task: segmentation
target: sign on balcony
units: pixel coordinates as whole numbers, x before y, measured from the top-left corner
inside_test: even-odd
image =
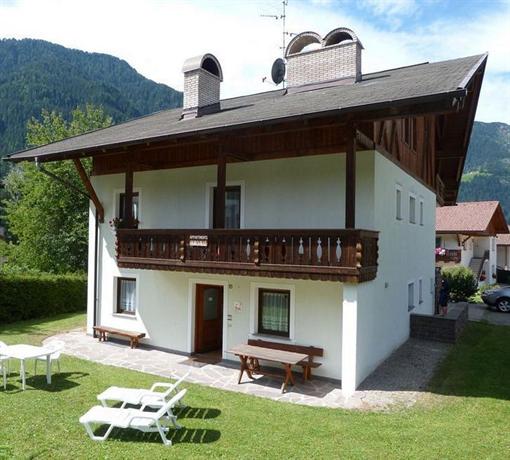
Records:
[[[207,247],[208,245],[208,236],[206,235],[191,235],[189,236],[188,245],[191,247]]]

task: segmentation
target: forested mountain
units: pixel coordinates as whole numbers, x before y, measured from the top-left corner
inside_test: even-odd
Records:
[[[41,40],[25,39],[21,40],[1,39],[0,44],[0,156],[25,148],[27,121],[32,117],[40,117],[42,109],[54,110],[68,117],[73,109],[87,103],[101,105],[116,123],[159,110],[180,106],[182,102],[182,93],[162,84],[158,84],[142,76],[126,62],[113,56],[70,49]],[[506,216],[510,220],[510,126],[503,123],[487,123],[475,122],[459,197],[459,201],[482,200],[501,200]],[[0,178],[5,170],[5,163],[0,161]]]
[[[91,53],[67,48],[41,40],[25,39],[21,40],[9,39],[1,39],[0,44],[0,156],[25,148],[26,126],[27,122],[32,116],[39,117],[42,109],[54,110],[63,114],[67,118],[72,110],[87,103],[103,106],[104,110],[117,122],[168,108],[176,107],[182,105],[182,93],[162,84],[158,84],[141,75],[125,61],[107,54]],[[0,177],[5,166],[0,161]]]
[[[459,201],[499,200],[502,204],[507,220],[510,220],[510,125],[502,123],[489,123],[475,122],[463,176],[459,197]]]

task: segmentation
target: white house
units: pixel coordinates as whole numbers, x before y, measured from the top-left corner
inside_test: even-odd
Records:
[[[482,202],[465,202],[452,206],[446,206],[436,209],[436,262],[438,266],[459,264],[471,268],[479,282],[492,284],[496,283],[496,271],[501,255],[497,256],[496,248],[498,239],[496,235],[508,233],[508,228],[503,211],[498,201],[486,201]]]
[[[390,353],[409,338],[410,312],[433,314],[434,245],[436,204],[455,203],[487,57],[483,55],[362,74],[361,67],[362,46],[354,31],[339,27],[323,37],[310,31],[294,36],[286,51],[287,76],[285,89],[220,100],[220,85],[224,77],[217,57],[207,53],[184,63],[184,106],[10,156],[10,161],[74,161],[91,198],[90,218],[88,334],[97,324],[146,333],[143,344],[184,354],[218,350],[224,360],[236,359],[227,350],[254,337],[287,344],[311,345],[325,349],[321,364],[314,375],[340,380],[345,393],[351,393]],[[83,157],[92,157],[93,165],[90,181],[80,163]]]
[[[498,233],[496,241],[497,259],[497,268],[507,271],[510,270],[510,226],[508,233]]]

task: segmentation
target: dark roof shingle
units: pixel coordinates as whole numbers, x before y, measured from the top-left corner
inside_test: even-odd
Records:
[[[433,63],[427,63],[363,75],[361,82],[350,85],[340,85],[289,94],[284,90],[279,90],[222,100],[219,112],[192,119],[181,120],[182,109],[178,108],[159,112],[110,127],[70,138],[57,142],[10,155],[9,159],[16,161],[41,157],[148,141],[153,141],[179,135],[206,132],[283,119],[289,119],[325,113],[343,113],[381,104],[394,105],[399,101],[444,95],[463,90],[468,76],[485,60],[486,54]]]

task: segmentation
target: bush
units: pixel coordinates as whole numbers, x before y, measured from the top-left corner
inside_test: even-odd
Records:
[[[481,297],[482,294],[486,291],[490,289],[495,289],[500,288],[500,285],[496,284],[491,285],[487,283],[483,283],[479,288],[476,293],[469,298],[469,302],[482,304],[484,303]]]
[[[10,322],[35,318],[52,316],[56,314],[86,310],[87,283],[85,275],[79,274],[60,275],[40,274],[27,274],[1,273],[0,278],[0,324]]]
[[[477,292],[478,288],[477,282],[473,273],[469,268],[461,266],[457,266],[453,267],[445,268],[442,271],[442,276],[447,280],[450,291],[450,299],[454,301],[464,301],[475,294]]]

